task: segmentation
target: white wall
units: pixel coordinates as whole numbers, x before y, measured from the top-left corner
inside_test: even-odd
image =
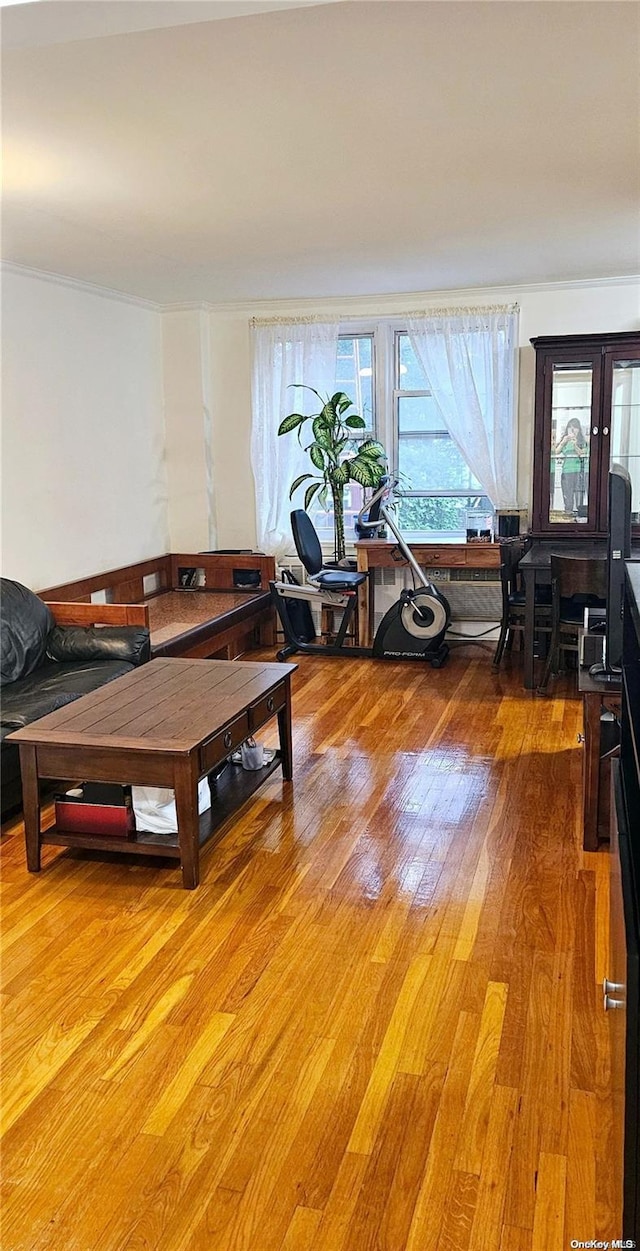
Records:
[[[166,311],[163,317],[163,381],[167,472],[168,476],[170,546],[172,551],[209,550],[215,546],[215,513],[213,497],[211,409],[210,405],[211,373],[209,355],[208,317],[203,310],[197,311]]]
[[[2,393],[3,573],[36,589],[161,554],[168,550],[167,499],[162,402],[161,314],[153,309],[71,285],[8,270],[2,277],[3,378]]]
[[[409,308],[472,305],[517,301],[520,306],[519,450],[518,466],[519,496],[524,505],[530,505],[535,353],[528,340],[539,335],[593,333],[634,330],[640,326],[640,282],[617,281],[492,290],[488,289],[453,293],[426,293],[341,301],[315,300],[211,308],[209,312],[211,339],[211,401],[213,416],[214,485],[217,541],[221,547],[253,545],[256,537],[254,494],[249,452],[251,418],[249,317],[253,316],[293,316],[327,311],[345,317],[377,318],[398,315]]]
[[[327,310],[345,319],[392,316],[412,308],[517,301],[520,305],[519,483],[522,501],[530,500],[534,359],[530,336],[632,330],[640,325],[640,284],[626,281],[373,298],[336,301],[319,300],[159,311],[68,284],[9,270],[3,274],[3,390],[2,395],[3,573],[36,588],[154,556],[166,550],[253,546],[256,538],[254,488],[250,462],[251,400],[249,317],[301,315]]]

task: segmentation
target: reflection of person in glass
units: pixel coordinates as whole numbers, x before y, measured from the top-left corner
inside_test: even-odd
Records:
[[[583,503],[585,462],[588,452],[586,440],[579,419],[573,418],[568,421],[565,431],[555,448],[555,453],[561,464],[561,487],[565,513],[576,516]]]

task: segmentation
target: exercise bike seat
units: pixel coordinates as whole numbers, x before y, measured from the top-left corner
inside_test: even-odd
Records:
[[[316,574],[311,575],[315,583],[322,588],[335,591],[355,589],[367,580],[367,574],[342,570],[328,570],[322,569]]]
[[[317,533],[310,518],[304,510],[298,509],[291,512],[290,517],[293,537],[297,553],[307,573],[320,588],[337,592],[355,589],[367,580],[367,574],[338,569],[325,569],[322,550]]]

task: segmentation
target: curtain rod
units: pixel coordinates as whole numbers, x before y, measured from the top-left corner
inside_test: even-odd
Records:
[[[505,305],[495,304],[480,306],[456,306],[425,309],[409,310],[383,315],[362,313],[356,314],[352,313],[341,315],[320,314],[267,317],[250,317],[250,326],[255,327],[280,324],[285,325],[322,323],[329,324],[333,322],[342,323],[349,321],[361,322],[372,318],[378,321],[394,320],[412,317],[434,318],[446,316],[480,316],[490,314],[507,314],[519,311],[519,304],[514,303]]]

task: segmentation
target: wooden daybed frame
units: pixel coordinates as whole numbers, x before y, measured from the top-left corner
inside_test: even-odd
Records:
[[[268,584],[275,576],[275,558],[262,554],[244,553],[171,553],[45,589],[37,594],[50,605],[58,624],[90,624],[98,620],[103,623],[149,625],[151,632],[152,655],[204,658],[233,659],[254,647],[274,645],[274,617]],[[234,570],[259,572],[259,585],[244,589],[234,584]],[[205,584],[187,588],[183,587],[181,569],[201,570],[200,579]],[[92,595],[104,594],[106,603],[92,602]]]

